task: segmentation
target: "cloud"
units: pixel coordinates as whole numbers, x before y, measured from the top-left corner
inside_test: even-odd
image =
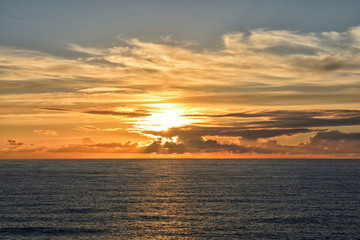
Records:
[[[101,129],[97,127],[90,125],[85,125],[81,126],[77,126],[71,129],[78,131],[100,131]]]
[[[145,117],[152,115],[148,113],[136,112],[118,112],[114,111],[96,110],[91,110],[89,111],[84,111],[84,113],[94,114],[101,115],[105,115],[120,116],[132,118]]]
[[[231,113],[223,114],[203,115],[199,114],[191,115],[185,115],[190,118],[208,118],[213,119],[222,118],[222,125],[228,124],[232,126],[229,130],[235,134],[237,130],[252,129],[251,132],[255,129],[264,129],[276,132],[276,128],[284,130],[285,129],[293,130],[300,129],[298,130],[316,127],[323,127],[321,128],[337,126],[355,126],[360,125],[360,110],[332,109],[309,109],[307,110],[262,110]],[[219,128],[225,131],[227,128]],[[211,128],[207,131],[212,132]]]
[[[57,108],[40,108],[38,109],[54,111],[69,112],[77,112],[90,114],[103,115],[121,116],[124,117],[133,118],[146,117],[152,115],[143,110],[136,110],[132,112],[111,111],[109,110],[91,110],[85,111],[73,110]]]
[[[272,140],[268,139],[263,141],[259,141],[251,143],[247,142],[236,144],[223,143],[223,144],[216,140],[211,140],[201,139],[197,137],[191,138],[188,136],[184,138],[179,137],[180,142],[176,143],[172,142],[167,142],[155,141],[146,147],[144,151],[146,153],[159,153],[164,154],[179,153],[179,154],[188,152],[193,153],[215,152],[246,153],[269,154],[290,154],[288,155],[305,154],[319,155],[322,154],[333,154],[334,157],[337,154],[349,154],[355,157],[360,153],[360,133],[345,133],[338,131],[322,131],[316,133],[314,137],[310,137],[309,142],[293,146],[294,145],[284,145],[278,144],[276,140]]]
[[[94,143],[92,139],[88,138],[84,138],[82,144],[71,144],[59,146],[52,147],[47,149],[47,152],[66,153],[137,153],[141,152],[141,148],[139,148],[139,144],[135,142],[136,143],[131,143],[130,141],[124,144],[118,142],[104,143]]]
[[[203,136],[220,136],[237,137],[247,139],[269,138],[273,137],[286,135],[290,136],[295,134],[312,132],[315,130],[305,129],[261,129],[247,130],[246,126],[242,127],[208,127],[190,126],[187,127],[179,128],[171,128],[167,131],[155,132],[157,131],[145,131],[146,135],[147,134],[157,135],[163,137],[168,137],[179,136],[179,139],[182,140],[187,139],[185,140],[199,139]]]
[[[65,153],[77,152],[90,153],[156,153],[161,154],[210,153],[223,152],[241,154],[247,153],[260,154],[357,154],[360,138],[359,133],[345,133],[338,131],[328,131],[325,127],[359,125],[360,110],[330,109],[312,109],[308,110],[256,110],[215,115],[201,115],[195,116],[210,119],[216,119],[215,123],[211,121],[206,127],[195,123],[186,126],[170,128],[166,131],[137,130],[142,134],[153,137],[153,141],[149,143],[127,142],[128,143],[111,142],[97,143],[87,136],[82,140],[82,144],[66,144],[59,146],[47,146],[21,147],[22,143],[18,143],[14,140],[9,140],[7,146],[17,146],[17,151],[30,152],[33,147],[34,151]],[[315,134],[298,145],[282,145],[273,139],[283,136],[293,136],[308,135],[310,132]],[[75,129],[90,131],[108,131],[91,125],[85,125]],[[46,129],[38,132],[48,133]],[[222,119],[220,126],[217,119]],[[322,128],[316,130],[312,127]],[[15,149],[7,149],[11,152]]]
[[[360,153],[360,133],[347,133],[331,130],[333,131],[323,131],[317,132],[305,142],[298,145],[284,145],[278,144],[276,140],[265,139],[261,141],[233,143],[222,143],[218,140],[202,138],[195,134],[190,137],[190,134],[179,137],[179,140],[174,142],[161,139],[154,140],[153,142],[146,144],[141,144],[129,141],[125,143],[114,142],[102,143],[95,143],[91,138],[87,137],[83,139],[82,144],[67,144],[56,146],[48,146],[44,145],[38,146],[26,146],[13,140],[9,140],[6,147],[0,148],[0,150],[5,156],[13,153],[38,153],[42,154],[55,153],[104,153],[113,154],[117,153],[148,154],[154,153],[159,154],[183,154],[190,153],[194,154],[211,153],[253,154],[287,154],[288,157],[300,154],[311,155],[315,156],[320,155],[343,156],[357,157]]]
[[[225,118],[221,123],[222,127],[215,124],[210,126],[198,126],[195,124],[181,127],[171,128],[166,131],[145,131],[142,133],[160,137],[155,142],[146,149],[146,152],[158,150],[163,153],[167,152],[171,153],[198,152],[209,152],[226,151],[236,153],[244,153],[248,152],[259,153],[309,154],[325,154],[336,153],[335,149],[339,149],[339,153],[358,153],[351,148],[358,146],[357,145],[358,134],[344,133],[337,131],[327,131],[325,127],[338,126],[347,126],[360,125],[360,110],[335,110],[316,109],[312,110],[263,110],[217,115],[194,115],[191,117],[216,118]],[[297,146],[281,145],[271,138],[276,137],[302,135],[311,133],[316,132],[315,137],[311,137],[308,143],[304,142]],[[166,141],[175,136],[179,138],[177,142]],[[317,138],[324,142],[323,147],[319,144]],[[340,150],[340,147],[341,143],[345,144]],[[323,129],[315,129],[312,127],[318,127]],[[333,145],[339,148],[331,147]],[[239,123],[236,119],[240,119]]]
[[[328,110],[324,109],[310,109],[308,110],[270,110],[250,112],[233,113],[220,115],[209,115],[206,117],[223,118],[241,118],[245,119],[250,118],[257,118],[257,120],[242,122],[242,126],[249,128],[300,128],[319,127],[342,126],[353,126],[360,125],[360,110],[349,110],[337,109],[339,110],[332,109]]]
[[[122,128],[101,128],[90,125],[85,125],[81,126],[77,126],[73,128],[72,129],[72,130],[81,131],[105,131],[109,132],[122,130]]]
[[[75,111],[73,110],[59,108],[45,107],[39,108],[41,110],[58,111],[69,112]]]
[[[360,95],[354,92],[343,92],[345,93],[337,92],[315,93],[273,93],[229,93],[207,94],[191,96],[183,96],[176,98],[172,98],[171,101],[186,104],[211,105],[234,105],[257,106],[288,106],[311,105],[316,105],[320,104],[324,105],[345,104],[351,104],[360,101]]]
[[[322,132],[318,132],[315,136],[311,137],[309,143],[305,144],[304,143],[304,147],[312,149],[314,152],[319,151],[323,152],[340,153],[360,153],[360,132],[345,133],[335,130],[332,131]]]
[[[85,146],[85,143],[87,145],[92,144],[95,142],[89,137],[85,137],[86,138],[83,138],[82,142]]]
[[[344,32],[333,32],[311,33],[299,33],[295,31],[280,30],[258,29],[253,30],[248,33],[235,33],[225,34],[223,38],[225,46],[233,52],[239,52],[250,51],[255,52],[262,51],[266,51],[275,47],[280,47],[286,49],[293,48],[293,51],[288,52],[291,54],[312,55],[334,54],[339,53],[343,54],[359,50],[359,33],[360,26],[352,28]],[[277,53],[269,51],[273,54]]]
[[[302,33],[280,30],[255,29],[249,32],[229,33],[222,36],[223,42],[223,48],[211,51],[207,50],[199,51],[190,50],[184,45],[165,37],[168,40],[157,43],[145,42],[138,39],[125,40],[125,44],[109,48],[99,47],[85,47],[70,43],[70,49],[81,53],[85,53],[89,56],[72,59],[61,58],[34,51],[2,47],[0,53],[8,60],[3,62],[4,73],[8,80],[22,80],[49,79],[49,75],[55,79],[64,80],[56,84],[71,80],[75,88],[82,88],[81,82],[72,80],[83,79],[93,79],[97,82],[108,83],[114,88],[122,89],[124,84],[128,86],[134,84],[133,79],[138,79],[143,84],[165,84],[171,81],[181,85],[206,83],[211,84],[229,82],[240,82],[247,80],[266,83],[273,82],[279,83],[283,77],[306,82],[319,80],[312,73],[319,71],[332,71],[343,70],[351,74],[359,73],[359,40],[358,33],[360,26],[344,32]],[[91,86],[87,89],[103,88],[98,86]],[[304,67],[308,70],[310,74],[305,74]],[[333,79],[337,75],[329,76]],[[346,76],[349,80],[353,76]]]
[[[120,92],[133,91],[137,91],[137,89],[124,88],[108,87],[95,87],[93,88],[86,88],[78,90],[79,92],[92,93],[112,92]]]
[[[23,146],[14,140],[4,145],[4,149],[17,149],[25,151],[79,152],[151,152],[190,153],[223,151],[244,153],[257,152],[316,152],[316,142],[321,140],[322,152],[335,152],[334,142],[343,142],[349,146],[357,141],[339,133],[328,132],[328,128],[342,128],[349,125],[353,129],[360,124],[360,103],[359,87],[360,65],[360,25],[341,32],[304,33],[274,29],[253,29],[247,32],[233,32],[222,35],[222,45],[215,49],[205,49],[166,37],[149,43],[140,39],[126,39],[111,47],[93,47],[70,44],[69,48],[74,51],[71,57],[52,55],[36,51],[0,46],[0,115],[6,126],[31,126],[35,133],[51,136],[55,134],[50,130],[36,129],[45,124],[67,129],[67,136],[76,137],[84,130],[88,135],[112,131],[122,139],[132,134],[152,134],[160,138],[148,144],[139,143],[125,144],[114,142],[107,143],[65,144],[61,146]],[[170,129],[166,132],[141,132],[137,127],[140,120],[162,110],[159,104],[178,104],[184,111],[184,116],[192,120],[188,126]],[[312,133],[316,134],[301,146],[290,146],[278,144],[273,138],[288,136],[307,136]],[[352,148],[339,145],[340,152],[353,152]],[[233,142],[221,142],[219,138],[238,138]],[[335,140],[328,138],[332,134],[345,139]],[[178,142],[165,140],[178,135]],[[143,136],[145,142],[149,137]]]
[[[255,106],[261,108],[313,108],[319,104],[334,107],[358,108],[360,100],[358,92],[360,68],[359,26],[343,32],[303,33],[281,30],[257,29],[246,32],[229,33],[222,36],[223,46],[217,49],[188,48],[186,44],[181,44],[168,37],[159,42],[145,42],[138,39],[128,39],[112,47],[86,47],[78,45],[70,45],[71,50],[83,53],[74,57],[61,57],[30,50],[5,47],[0,47],[1,62],[0,89],[0,100],[5,110],[0,113],[8,118],[14,117],[21,119],[46,122],[50,113],[38,113],[39,109],[58,111],[77,113],[81,112],[94,115],[121,116],[130,120],[148,116],[147,112],[141,113],[133,111],[113,111],[119,106],[125,106],[134,109],[148,109],[150,104],[175,103],[186,105],[188,109],[201,108],[204,114],[213,114],[214,107],[226,110],[245,108]],[[26,114],[36,114],[38,118],[25,118]]]
[[[16,146],[20,146],[24,144],[21,142],[17,142],[16,140],[10,139],[11,140],[7,140],[7,145]]]
[[[234,144],[220,144],[214,140],[205,140],[205,141],[196,138],[189,141],[182,143],[175,143],[166,141],[164,144],[160,141],[155,141],[149,145],[144,148],[143,152],[146,153],[169,154],[178,153],[176,154],[191,153],[206,153],[221,152],[244,153],[253,152],[253,149],[250,147],[242,146]]]
[[[319,71],[324,71],[324,72],[328,71],[343,70],[351,70],[352,68],[356,68],[359,66],[358,65],[351,63],[350,63],[345,59],[329,55],[331,56],[325,56],[321,58],[317,58],[305,56],[299,57],[298,56],[292,60],[294,65],[298,67],[304,68],[304,70],[308,70],[311,69]]]
[[[69,44],[69,49],[74,51],[91,55],[101,55],[105,53],[105,49],[102,49],[98,47],[96,48],[89,47],[85,47],[75,44]]]
[[[258,150],[256,146],[257,141],[256,140],[260,138],[268,138],[278,136],[313,132],[315,130],[303,129],[269,129],[247,130],[243,128],[231,127],[209,127],[187,126],[185,127],[171,128],[167,131],[145,131],[146,134],[150,134],[155,136],[159,136],[159,138],[146,148],[145,152],[176,153],[183,153],[187,152],[194,153],[205,152],[209,153],[214,152],[223,152],[242,153],[257,152]],[[230,143],[221,143],[217,140],[207,138],[210,136],[225,137],[236,137],[240,139],[240,144]],[[176,142],[169,141],[165,140],[175,136],[179,137]],[[254,144],[249,144],[248,140],[252,140]]]
[[[39,129],[35,129],[37,130],[33,130],[33,132],[39,134],[47,136],[57,136],[58,134],[56,131],[52,130],[47,130]]]

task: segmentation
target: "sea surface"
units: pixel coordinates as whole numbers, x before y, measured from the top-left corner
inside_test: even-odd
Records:
[[[161,160],[157,159],[105,160],[0,160],[0,239],[360,239],[360,160],[322,160],[266,159],[259,160],[231,159],[182,159]]]

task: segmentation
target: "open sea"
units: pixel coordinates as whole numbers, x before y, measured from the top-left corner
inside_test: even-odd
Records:
[[[0,239],[360,239],[360,160],[305,160],[283,159],[279,160],[229,159],[182,159],[161,160],[157,159],[117,160],[0,160]]]

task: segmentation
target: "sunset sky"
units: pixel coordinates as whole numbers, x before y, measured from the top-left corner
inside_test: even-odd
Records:
[[[191,157],[288,158],[360,158],[360,0],[294,1],[290,0],[162,1],[149,0],[145,1],[10,1],[0,0],[0,158],[76,158]]]

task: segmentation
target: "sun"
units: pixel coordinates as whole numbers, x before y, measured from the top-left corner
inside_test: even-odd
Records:
[[[184,117],[182,112],[179,110],[165,110],[161,112],[152,113],[151,116],[144,118],[141,122],[138,127],[145,130],[162,131],[167,131],[169,128],[182,126],[188,124],[189,120],[185,117]]]

